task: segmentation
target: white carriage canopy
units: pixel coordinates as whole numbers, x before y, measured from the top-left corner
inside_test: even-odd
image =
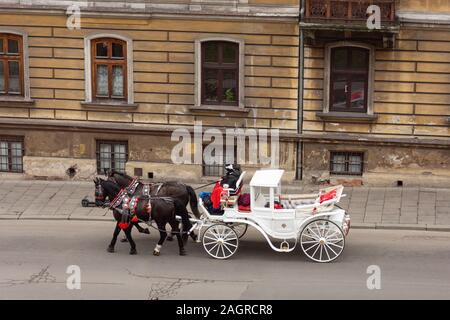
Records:
[[[257,170],[251,180],[250,185],[252,187],[262,187],[275,188],[279,186],[283,175],[284,174],[284,170],[276,169],[269,169],[265,170]]]

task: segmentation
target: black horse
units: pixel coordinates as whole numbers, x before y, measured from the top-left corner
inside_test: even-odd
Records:
[[[117,240],[118,234],[123,230],[131,247],[130,254],[137,254],[136,245],[131,235],[131,231],[134,224],[132,223],[138,221],[147,222],[154,220],[158,227],[160,234],[160,239],[153,252],[154,255],[160,255],[161,248],[167,236],[165,228],[168,223],[176,235],[178,242],[180,255],[185,255],[186,253],[184,246],[188,238],[188,232],[192,227],[186,207],[178,199],[166,197],[134,197],[131,199],[124,189],[120,188],[115,182],[101,179],[96,179],[96,188],[110,200],[114,218],[117,222],[110,245],[107,250],[109,252],[114,252],[114,248]],[[183,231],[179,230],[179,223],[176,218],[177,215],[181,217],[183,225]],[[130,207],[133,207],[131,211]]]
[[[192,212],[196,218],[200,218],[201,214],[198,209],[198,203],[197,196],[194,189],[190,186],[183,183],[174,181],[168,182],[149,184],[149,192],[151,196],[165,197],[169,197],[176,198],[182,202],[186,207],[189,202]],[[127,188],[133,181],[132,177],[120,172],[113,170],[108,170],[106,173],[109,179],[113,180],[122,188]],[[144,184],[139,182],[136,188],[135,194],[140,195],[143,193]]]
[[[103,189],[100,183],[100,182],[105,180],[103,180],[99,178],[97,178],[93,180],[95,185],[95,202],[96,206],[100,206],[103,207],[105,206],[106,196],[103,192]],[[150,234],[150,232],[148,228],[144,228],[139,225],[138,222],[131,222],[131,223],[140,233],[149,234]],[[128,237],[124,236],[126,237],[122,240],[122,242],[126,242]]]

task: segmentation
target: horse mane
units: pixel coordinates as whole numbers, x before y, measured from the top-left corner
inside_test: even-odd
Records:
[[[102,180],[101,183],[103,188],[108,196],[109,197],[114,197],[119,193],[121,189],[115,182],[107,180]],[[113,198],[109,199],[112,200],[112,199]]]

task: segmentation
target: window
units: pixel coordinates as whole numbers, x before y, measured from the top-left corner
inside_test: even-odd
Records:
[[[125,41],[117,39],[107,38],[99,38],[91,41],[91,50],[92,54],[91,58],[92,64],[92,92],[93,100],[127,100],[127,45]]]
[[[23,156],[24,152],[23,145],[23,137],[0,137],[0,172],[14,172],[19,173],[23,172]]]
[[[330,157],[330,173],[338,175],[363,175],[363,164],[364,154],[360,152],[331,152]]]
[[[125,172],[126,164],[128,157],[128,143],[121,141],[97,141],[97,170],[98,174],[103,174],[106,169],[114,169],[120,172]]]
[[[369,60],[370,50],[357,47],[336,47],[331,50],[330,97],[330,103],[329,107],[330,111],[353,112],[367,112],[368,96],[369,66]]]
[[[24,96],[24,84],[23,77],[24,79],[23,45],[22,36],[13,34],[0,33],[0,95],[17,96]]]
[[[223,41],[207,41],[202,43],[201,48],[201,100],[202,104],[219,105],[228,105],[239,106],[239,43]]]
[[[220,152],[222,153],[221,158],[223,163],[206,164],[205,162],[203,163],[202,168],[202,172],[203,176],[211,176],[216,177],[225,175],[225,165],[230,163],[237,164],[237,145],[234,145],[234,155],[233,153],[234,160],[230,162],[231,152],[229,156],[223,151]],[[216,156],[215,152],[215,148],[211,155],[212,157]],[[203,145],[203,151],[202,149],[203,153],[207,145]],[[203,162],[204,160],[204,155],[203,157]],[[226,148],[226,146],[223,147]]]

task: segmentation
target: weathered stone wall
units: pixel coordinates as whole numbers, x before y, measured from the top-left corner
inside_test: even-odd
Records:
[[[340,133],[356,133],[362,136],[394,135],[401,137],[450,137],[450,127],[447,119],[450,115],[450,32],[444,31],[420,29],[403,29],[398,36],[395,49],[377,49],[376,53],[373,110],[378,117],[373,123],[361,123],[357,121],[333,122],[322,121],[315,113],[323,109],[324,79],[324,46],[307,47],[305,54],[306,63],[305,78],[304,126],[305,132]]]
[[[405,186],[425,186],[450,187],[450,149],[432,148],[423,148],[415,146],[384,146],[357,144],[319,144],[309,143],[304,145],[304,169],[305,179],[308,183],[312,181],[312,176],[324,177],[329,175],[330,169],[330,151],[345,151],[364,152],[364,172],[362,177],[356,176],[347,176],[333,175],[330,177],[332,181],[352,184],[377,185],[395,185],[398,181],[402,181]]]
[[[25,149],[24,164],[24,176],[28,178],[57,179],[72,179],[79,180],[91,179],[97,174],[96,147],[96,140],[107,140],[128,141],[129,154],[126,168],[129,175],[135,175],[134,168],[142,168],[143,178],[148,178],[148,173],[152,173],[155,180],[173,179],[187,181],[201,181],[211,179],[211,177],[202,177],[202,166],[195,163],[193,154],[191,154],[192,164],[174,165],[171,156],[173,148],[179,141],[171,141],[170,134],[140,133],[121,133],[101,132],[100,128],[91,132],[79,130],[65,131],[31,129],[26,130],[20,129],[0,130],[0,135],[23,136]],[[291,181],[295,179],[295,157],[296,151],[294,143],[287,141],[280,141],[280,167],[286,170],[285,181]],[[242,165],[243,169],[252,172],[262,166],[259,165]],[[71,167],[77,171],[73,177],[69,176],[68,171]],[[248,162],[249,147],[247,142],[246,147],[246,158]]]

